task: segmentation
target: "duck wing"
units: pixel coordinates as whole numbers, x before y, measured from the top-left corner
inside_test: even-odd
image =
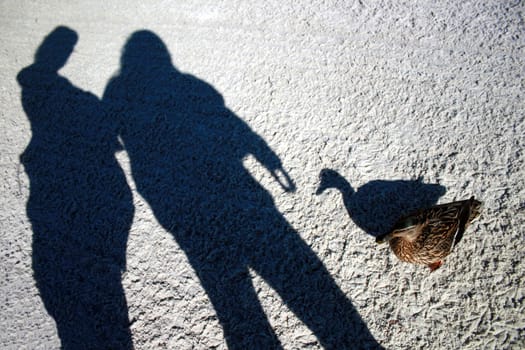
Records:
[[[469,200],[461,201],[436,206],[429,209],[429,214],[428,223],[431,228],[432,235],[440,238],[448,243],[450,251],[460,242],[463,237],[466,228],[469,221],[471,204],[473,197]]]
[[[468,224],[471,220],[471,211],[472,205],[474,201],[473,195],[469,200],[463,202],[463,204],[458,215],[458,228],[456,233],[454,237],[454,242],[453,246],[460,242],[462,238]]]

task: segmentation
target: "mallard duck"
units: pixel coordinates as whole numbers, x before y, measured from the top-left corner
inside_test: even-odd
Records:
[[[469,200],[458,201],[439,205],[417,211],[398,220],[388,235],[381,236],[376,239],[377,243],[388,242],[395,255],[402,261],[418,264],[427,265],[433,272],[443,264],[443,259],[450,254],[452,250],[461,239],[465,230],[480,214],[482,203],[472,196]]]

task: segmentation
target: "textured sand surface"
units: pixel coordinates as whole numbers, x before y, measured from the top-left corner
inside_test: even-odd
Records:
[[[5,0],[0,2],[0,134],[0,348],[21,349],[96,348],[183,349],[282,347],[286,349],[353,348],[421,349],[525,349],[525,175],[525,45],[524,2],[514,0],[419,2],[383,1],[173,1],[81,2]],[[397,216],[420,206],[465,199],[473,195],[484,202],[484,211],[440,269],[430,274],[428,268],[400,263],[386,247],[375,245],[374,236],[387,230]],[[288,174],[296,191],[286,191],[287,179],[271,175],[276,168]],[[42,41],[59,26],[68,27],[45,45]],[[330,178],[320,179],[322,169],[334,170]]]

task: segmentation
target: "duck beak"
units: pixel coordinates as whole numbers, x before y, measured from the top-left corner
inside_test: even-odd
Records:
[[[377,236],[376,239],[376,243],[378,244],[382,244],[387,242],[391,237],[390,235],[380,235],[382,236]]]

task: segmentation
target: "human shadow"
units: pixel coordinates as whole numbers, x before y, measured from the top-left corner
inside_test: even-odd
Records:
[[[279,180],[284,190],[291,191],[294,187],[278,157],[261,137],[225,106],[222,96],[209,84],[191,75],[182,73],[173,66],[169,52],[160,38],[152,32],[143,30],[132,34],[122,52],[120,72],[108,83],[103,100],[114,117],[121,121],[121,138],[130,158],[132,174],[138,191],[149,204],[159,223],[171,233],[188,258],[212,303],[224,332],[228,347],[232,349],[276,349],[283,348],[265,314],[251,280],[249,268],[256,272],[278,293],[289,308],[310,328],[324,347],[330,349],[381,348],[347,297],[339,288],[321,261],[277,209],[271,196],[250,174],[243,166],[243,159],[250,154]]]
[[[445,193],[446,188],[438,184],[425,184],[421,178],[417,180],[375,180],[367,183],[355,191],[349,182],[336,171],[329,169],[323,169],[320,174],[320,184],[315,194],[319,195],[330,188],[336,189],[340,192],[347,211],[354,223],[370,235],[377,237],[387,233],[400,217],[420,208],[425,208],[435,204],[439,198]]]
[[[134,214],[132,195],[123,172],[115,158],[115,152],[119,149],[116,124],[108,118],[99,99],[91,93],[83,91],[58,74],[58,70],[65,65],[78,39],[76,32],[66,27],[58,27],[47,35],[37,50],[34,63],[21,71],[17,77],[22,90],[21,101],[31,125],[32,137],[20,159],[30,180],[30,193],[27,205],[27,214],[33,228],[32,265],[37,287],[48,313],[54,318],[63,349],[132,349],[125,295],[121,282],[121,274],[126,265],[125,254],[128,234]]]

